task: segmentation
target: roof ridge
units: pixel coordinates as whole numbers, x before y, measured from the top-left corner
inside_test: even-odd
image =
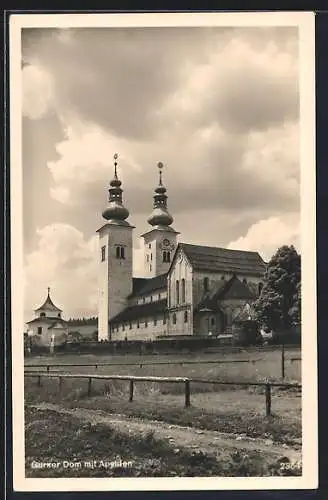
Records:
[[[182,242],[178,243],[182,246],[187,246],[195,248],[204,248],[208,249],[221,250],[229,252],[238,252],[255,254],[260,255],[258,251],[254,250],[235,249],[225,248],[227,247],[208,245],[198,244],[194,244]]]

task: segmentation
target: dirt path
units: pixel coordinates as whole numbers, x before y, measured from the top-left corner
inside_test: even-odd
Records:
[[[241,434],[237,436],[216,431],[210,431],[177,425],[173,425],[163,422],[151,420],[145,420],[127,417],[123,415],[113,414],[100,410],[94,410],[82,408],[68,409],[56,404],[46,403],[42,403],[35,405],[28,405],[34,408],[41,410],[52,410],[62,414],[67,414],[71,415],[85,423],[109,425],[122,433],[135,435],[154,432],[154,438],[166,440],[175,448],[181,448],[202,450],[207,453],[216,455],[218,448],[222,448],[234,450],[239,449],[262,452],[265,455],[278,458],[287,457],[293,462],[301,460],[301,447],[292,447],[285,445],[276,444],[270,439],[251,438]]]

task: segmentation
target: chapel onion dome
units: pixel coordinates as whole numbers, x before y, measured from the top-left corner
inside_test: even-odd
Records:
[[[114,156],[114,178],[110,181],[109,196],[108,200],[109,202],[107,208],[103,211],[102,215],[104,219],[108,220],[117,221],[124,221],[129,217],[129,212],[127,208],[123,206],[122,195],[123,191],[121,187],[122,182],[118,179],[117,172],[117,160],[118,156],[116,153]]]
[[[153,209],[152,213],[148,219],[148,223],[153,226],[170,226],[173,222],[173,218],[167,210],[167,200],[166,189],[162,183],[162,171],[163,165],[160,161],[157,165],[159,169],[159,184],[155,191]]]

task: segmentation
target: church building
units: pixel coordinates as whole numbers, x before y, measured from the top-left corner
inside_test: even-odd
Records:
[[[99,239],[99,264],[98,287],[99,291],[98,332],[98,340],[151,340],[164,337],[176,338],[193,335],[201,336],[230,334],[234,318],[260,295],[265,269],[265,264],[258,252],[235,250],[178,242],[179,232],[172,227],[174,220],[167,207],[167,191],[163,183],[162,174],[163,164],[158,162],[159,174],[159,182],[154,194],[153,210],[148,220],[149,230],[142,235],[144,243],[144,278],[133,278],[133,232],[135,228],[128,222],[129,212],[122,202],[122,184],[117,175],[117,155],[114,155],[114,176],[110,183],[108,204],[102,215],[105,221],[98,231]]]

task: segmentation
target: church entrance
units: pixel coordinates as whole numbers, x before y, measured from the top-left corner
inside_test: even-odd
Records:
[[[198,312],[195,321],[196,330],[195,333],[199,335],[206,336],[216,336],[220,334],[224,333],[225,323],[224,313],[220,310],[216,311],[213,311],[209,309],[203,309]]]

